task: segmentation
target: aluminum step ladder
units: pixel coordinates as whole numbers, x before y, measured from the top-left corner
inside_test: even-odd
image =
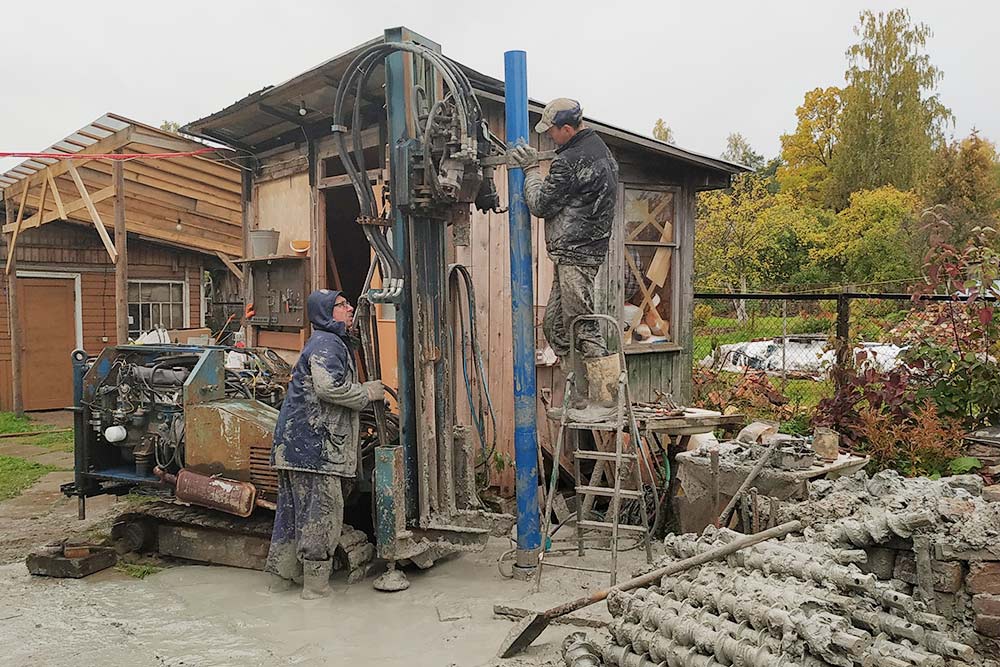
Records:
[[[587,320],[605,322],[617,333],[620,364],[616,408],[607,418],[599,421],[573,421],[580,416],[570,409],[572,397],[577,395],[576,350],[574,345],[570,353],[571,369],[567,375],[559,430],[553,456],[553,464],[545,508],[542,551],[539,556],[536,578],[536,587],[540,586],[541,574],[551,530],[552,505],[559,473],[560,459],[568,431],[614,432],[615,451],[582,450],[576,445],[573,452],[576,501],[576,530],[577,554],[582,557],[585,553],[585,530],[610,531],[611,564],[609,570],[595,570],[610,573],[610,585],[615,586],[617,575],[618,540],[620,532],[644,541],[647,562],[652,563],[652,549],[648,515],[640,465],[649,461],[643,455],[642,446],[629,392],[627,364],[620,324],[613,318],[605,314],[579,315],[571,325],[571,340],[576,341],[575,331],[580,323]],[[639,500],[642,525],[626,524],[619,522],[622,498]],[[589,516],[596,497],[610,497],[609,508],[604,521],[591,520]],[[581,464],[593,460],[594,468],[587,483],[583,483]],[[551,566],[571,569],[593,569],[550,562]],[[629,477],[635,488],[623,488],[623,481]],[[626,452],[625,439],[626,431],[630,442]]]

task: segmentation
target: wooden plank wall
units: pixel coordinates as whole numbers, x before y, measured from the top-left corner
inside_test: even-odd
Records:
[[[507,215],[472,211],[469,245],[450,247],[457,262],[469,267],[475,288],[477,325],[484,366],[497,415],[497,451],[507,465],[491,477],[505,495],[513,494],[513,377],[511,331],[509,232]],[[622,168],[617,216],[608,268],[598,278],[598,301],[605,311],[620,316],[622,307],[624,191],[626,185],[654,184],[680,186],[676,229],[681,247],[675,269],[682,272],[678,333],[680,342],[689,346],[693,264],[694,218],[694,169],[667,168],[665,158],[654,158],[620,143],[609,142]],[[655,389],[671,392],[681,402],[690,396],[690,353],[671,351],[629,355],[630,386],[636,400],[653,400]],[[260,216],[260,211],[274,209],[259,199],[262,194],[270,196],[263,184],[286,178],[304,179],[307,168],[304,144],[273,151],[264,157],[261,170],[256,179],[252,228],[288,228],[272,215]],[[533,233],[536,348],[546,346],[541,324],[553,280],[553,266],[546,253],[542,222],[532,217]],[[538,366],[537,387],[540,396],[549,396],[552,404],[561,405],[565,379],[558,368]],[[461,366],[461,345],[456,336],[455,377],[457,423],[472,425]],[[501,103],[484,100],[484,111],[493,133],[504,139],[504,111]],[[538,402],[538,434],[543,446],[549,447],[556,430],[547,422],[543,401]],[[507,204],[506,170],[502,166],[495,171],[495,181],[503,207]],[[532,142],[540,151],[554,148],[548,139],[531,132]],[[299,187],[294,208],[303,216],[309,201]],[[330,137],[317,140],[320,159],[331,154]],[[312,261],[319,262],[322,254],[314,251]],[[313,275],[321,267],[313,265]]]
[[[16,250],[17,268],[22,271],[81,273],[82,319],[84,348],[93,355],[115,341],[114,268],[98,236],[93,230],[83,226],[57,222],[35,229],[28,230],[19,236]],[[200,254],[146,242],[133,237],[129,239],[129,279],[187,280],[189,289],[190,325],[196,327],[201,325],[201,280],[204,263]],[[5,280],[0,286],[0,355],[0,410],[10,410],[12,404],[10,322],[7,313],[7,288]],[[7,244],[0,244],[5,254]]]

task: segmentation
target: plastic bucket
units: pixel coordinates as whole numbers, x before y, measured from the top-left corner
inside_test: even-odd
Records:
[[[250,237],[251,251],[254,258],[262,258],[276,255],[279,241],[279,231],[275,230],[251,230],[249,233]]]

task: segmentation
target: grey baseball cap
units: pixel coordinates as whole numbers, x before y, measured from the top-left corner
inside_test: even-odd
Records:
[[[546,132],[551,126],[560,126],[568,124],[576,125],[582,118],[582,110],[578,101],[567,98],[558,98],[551,101],[545,106],[540,120],[535,127],[535,131],[540,134]]]

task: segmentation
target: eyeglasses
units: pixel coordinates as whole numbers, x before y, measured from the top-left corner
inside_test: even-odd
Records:
[[[350,305],[348,301],[346,300],[341,300],[343,301],[338,301],[334,303],[334,308],[341,307],[349,307]]]

